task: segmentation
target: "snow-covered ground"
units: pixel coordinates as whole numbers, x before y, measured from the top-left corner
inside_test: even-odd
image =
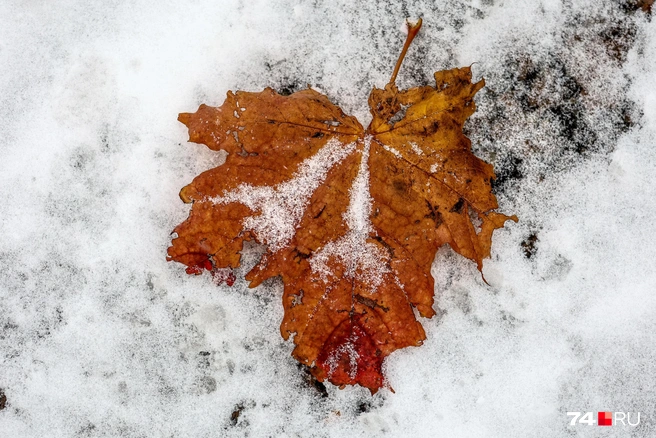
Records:
[[[0,9],[0,390],[8,399],[0,414],[0,437],[438,436],[469,437],[655,436],[656,432],[656,130],[656,22],[632,0],[581,1],[577,0],[304,1],[2,0]],[[223,156],[187,141],[186,128],[175,120],[179,112],[194,111],[200,103],[219,105],[229,89],[295,91],[310,84],[367,125],[369,119],[366,99],[372,86],[385,86],[403,41],[400,25],[405,16],[425,19],[396,82],[403,88],[426,83],[435,70],[472,64],[476,77],[485,77],[487,85],[477,96],[478,111],[465,126],[477,154],[495,165],[500,211],[521,218],[495,234],[492,257],[484,263],[485,285],[473,264],[443,247],[433,264],[439,317],[422,321],[428,336],[424,346],[395,352],[387,361],[387,376],[396,393],[383,389],[373,397],[363,387],[319,390],[290,356],[292,345],[280,338],[281,283],[273,280],[251,291],[242,277],[257,255],[250,249],[234,286],[215,286],[208,276],[187,276],[182,266],[164,261],[172,228],[187,217],[189,207],[180,201],[177,192],[197,174],[219,163]],[[570,426],[569,411],[641,412],[639,426]]]

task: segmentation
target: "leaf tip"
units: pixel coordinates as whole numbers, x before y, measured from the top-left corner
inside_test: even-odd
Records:
[[[192,115],[192,113],[179,113],[178,118],[177,120],[182,123],[186,126],[188,126]]]
[[[179,196],[183,203],[188,204],[193,202],[193,198],[192,198],[189,193],[190,187],[189,185],[182,188],[179,193]]]

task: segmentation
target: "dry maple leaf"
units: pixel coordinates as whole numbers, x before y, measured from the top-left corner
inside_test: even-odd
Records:
[[[286,340],[295,333],[293,357],[309,366],[317,379],[338,385],[359,384],[375,392],[385,384],[381,369],[384,359],[398,348],[421,345],[426,335],[413,310],[425,317],[433,316],[434,283],[430,271],[437,249],[446,243],[482,268],[482,260],[489,256],[492,232],[512,218],[492,211],[498,204],[491,190],[493,167],[471,154],[471,143],[462,133],[463,122],[474,112],[473,96],[485,82],[472,83],[469,67],[434,73],[436,84],[399,91],[394,82],[407,48],[421,26],[421,21],[409,27],[408,37],[391,79],[384,89],[374,88],[368,100],[373,119],[366,130],[353,116],[347,116],[325,96],[309,88],[285,97],[268,88],[261,92],[229,92],[221,108],[201,105],[196,113],[181,113],[178,119],[189,128],[190,141],[207,145],[211,150],[227,150],[226,163],[201,174],[179,192],[183,202],[193,203],[189,218],[173,230],[177,235],[168,251],[169,259],[186,264],[188,273],[200,273],[205,269],[225,276],[226,268],[237,268],[245,239],[269,245],[266,253],[246,277],[253,288],[272,276],[281,276],[284,284],[282,334]]]

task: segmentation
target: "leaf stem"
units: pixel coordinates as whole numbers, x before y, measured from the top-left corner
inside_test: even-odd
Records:
[[[390,80],[388,84],[393,84],[395,81],[401,65],[408,49],[413,40],[419,31],[421,27],[422,23],[422,19],[420,17],[417,22],[413,24],[406,20],[406,24],[408,28],[408,32],[406,40],[393,72]]]

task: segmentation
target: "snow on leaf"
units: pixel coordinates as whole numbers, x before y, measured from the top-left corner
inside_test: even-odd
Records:
[[[386,384],[381,368],[385,358],[399,348],[421,345],[426,336],[413,308],[423,317],[433,317],[433,280],[429,272],[438,247],[447,244],[482,268],[482,260],[490,255],[492,232],[512,218],[493,211],[498,205],[491,191],[492,166],[472,155],[470,141],[462,133],[463,122],[474,112],[473,96],[485,83],[472,83],[469,67],[434,73],[436,84],[399,91],[394,82],[405,52],[422,24],[408,24],[408,37],[389,84],[383,89],[373,88],[368,101],[373,118],[366,130],[353,116],[347,116],[325,96],[309,88],[284,97],[268,88],[261,92],[229,92],[222,107],[201,106],[195,114],[183,113],[178,119],[188,127],[191,141],[229,152],[225,163],[198,176],[179,193],[184,202],[193,204],[189,218],[173,230],[177,234],[168,250],[168,259],[188,265],[187,272],[197,274],[206,269],[216,273],[239,266],[243,241],[252,240],[269,245],[266,253],[246,277],[253,288],[269,277],[282,276],[285,313],[280,332],[286,340],[294,333],[294,358],[310,366],[315,377],[340,386],[359,384],[374,392]]]

